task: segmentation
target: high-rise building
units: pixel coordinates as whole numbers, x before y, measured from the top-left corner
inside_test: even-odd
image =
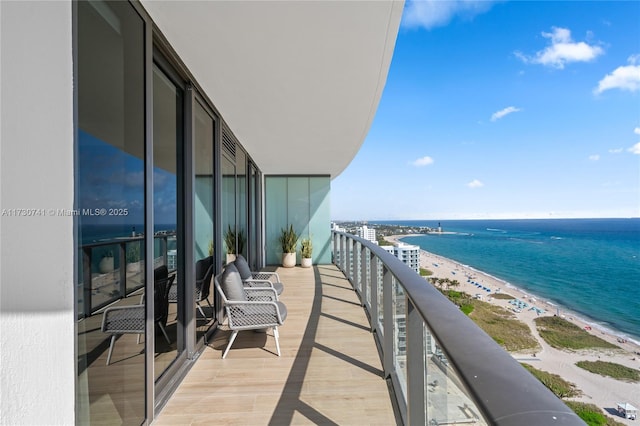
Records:
[[[375,228],[370,228],[365,225],[362,226],[357,228],[357,236],[373,242],[377,242],[376,237],[376,232]]]
[[[392,245],[380,246],[384,249],[395,256],[406,264],[412,269],[418,273],[420,272],[420,247],[416,245],[411,245],[403,243],[396,243],[398,244]]]

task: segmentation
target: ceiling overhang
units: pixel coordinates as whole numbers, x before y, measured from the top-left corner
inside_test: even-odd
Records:
[[[342,172],[355,156],[365,138],[373,120],[383,90],[395,45],[404,2],[386,0],[362,1],[141,1],[159,29],[263,173],[270,174],[328,175],[333,178]]]

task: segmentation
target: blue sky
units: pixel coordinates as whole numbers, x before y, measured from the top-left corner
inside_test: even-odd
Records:
[[[500,1],[407,1],[388,78],[373,125],[357,156],[342,174],[332,181],[332,216],[334,220],[618,217],[640,217],[640,1],[567,1]]]

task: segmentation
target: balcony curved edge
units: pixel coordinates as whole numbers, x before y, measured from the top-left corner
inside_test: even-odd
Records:
[[[403,288],[406,296],[416,309],[431,332],[439,343],[448,360],[487,421],[491,424],[503,426],[530,425],[581,425],[585,424],[578,416],[536,378],[527,371],[506,351],[432,285],[425,285],[426,280],[397,258],[372,242],[356,236],[342,232],[332,231],[337,235],[342,235],[367,247],[373,255],[379,258]]]

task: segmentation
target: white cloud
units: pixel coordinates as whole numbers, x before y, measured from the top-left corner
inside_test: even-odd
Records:
[[[475,188],[479,188],[484,186],[484,184],[480,181],[476,179],[467,184],[468,187],[473,189]]]
[[[597,155],[590,155],[589,158],[590,161],[598,161],[600,158],[600,156],[596,154]]]
[[[417,167],[421,167],[430,165],[434,163],[434,161],[431,157],[427,156],[426,156],[419,158],[412,162],[410,163],[413,165]]]
[[[492,114],[491,119],[491,121],[496,121],[507,115],[512,113],[521,111],[521,109],[513,106],[510,106],[503,109]]]
[[[402,23],[403,26],[412,28],[419,27],[430,29],[448,24],[455,16],[461,16],[465,18],[470,19],[477,15],[488,11],[496,1],[490,0],[450,0],[446,1],[440,0],[410,0],[406,3]]]
[[[618,154],[623,152],[623,148],[617,148],[615,149],[611,149],[607,152],[614,154]]]
[[[634,130],[634,133],[638,135],[640,135],[640,127],[636,127]]]
[[[556,68],[563,69],[566,64],[572,62],[588,62],[593,60],[598,56],[605,52],[600,46],[595,45],[591,45],[585,42],[574,42],[571,37],[571,33],[569,29],[556,27],[552,27],[552,33],[542,32],[542,36],[551,40],[551,44],[544,49],[539,51],[534,55],[526,55],[516,50],[515,55],[525,63],[539,64]]]
[[[633,92],[640,90],[640,64],[637,63],[640,61],[640,55],[633,55],[628,58],[629,65],[619,67],[599,81],[598,87],[594,89],[594,94],[599,94],[607,90],[614,89],[627,90]],[[634,133],[639,134],[640,128],[635,128]]]
[[[637,143],[628,149],[628,151],[634,154],[639,155],[640,155],[640,142]]]

